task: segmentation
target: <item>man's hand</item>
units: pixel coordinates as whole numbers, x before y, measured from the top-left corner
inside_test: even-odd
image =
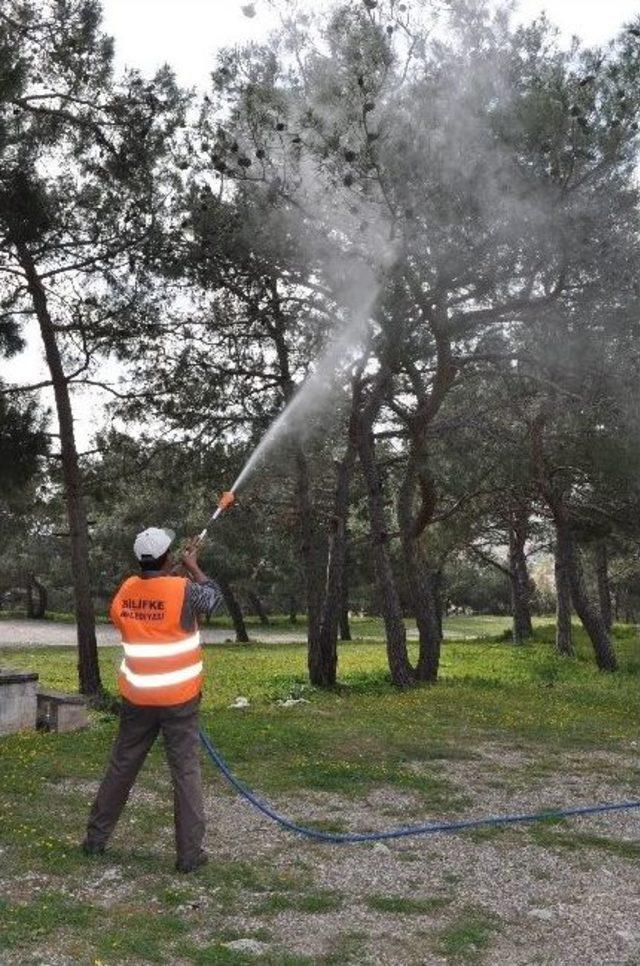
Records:
[[[200,546],[200,538],[197,536],[192,538],[188,541],[181,557],[181,563],[194,582],[201,584],[207,581],[207,577],[199,566],[197,557]]]
[[[198,536],[194,536],[188,540],[181,557],[181,562],[188,571],[192,572],[197,569],[199,570],[197,557],[200,546],[200,540]]]

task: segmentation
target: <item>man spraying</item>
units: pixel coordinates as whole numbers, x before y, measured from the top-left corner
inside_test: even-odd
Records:
[[[110,761],[89,816],[86,838],[81,846],[87,854],[101,854],[119,818],[138,773],[158,734],[162,733],[173,786],[177,871],[191,872],[208,861],[202,846],[205,825],[199,754],[198,717],[203,679],[203,667],[198,621],[200,615],[213,613],[223,600],[219,587],[202,572],[197,561],[198,539],[192,540],[180,560],[188,576],[176,576],[170,548],[176,534],[166,529],[150,528],[137,535],[133,548],[140,565],[140,574],[126,579],[116,593],[110,608],[110,618],[121,633],[124,655],[117,680],[122,698],[119,731],[113,746]],[[225,509],[233,503],[233,494],[224,494],[221,503]]]

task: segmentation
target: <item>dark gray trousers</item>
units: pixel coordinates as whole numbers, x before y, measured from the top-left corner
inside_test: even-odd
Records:
[[[200,697],[186,703],[169,707],[155,707],[139,706],[123,700],[120,716],[119,730],[113,746],[107,770],[90,813],[87,832],[87,842],[91,845],[104,845],[113,831],[125,805],[139,771],[158,734],[162,733],[173,786],[176,850],[179,861],[189,862],[199,854],[204,833],[204,813],[199,751],[198,718]]]

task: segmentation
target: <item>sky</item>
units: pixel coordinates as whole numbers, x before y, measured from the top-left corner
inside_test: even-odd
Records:
[[[134,66],[149,74],[165,62],[172,64],[180,83],[187,86],[206,85],[217,49],[263,38],[278,23],[266,0],[170,0],[103,0],[105,30],[115,38],[117,67]],[[523,20],[530,20],[545,10],[552,21],[557,24],[566,43],[574,33],[588,44],[605,43],[627,21],[640,14],[640,0],[521,0],[516,16]],[[35,382],[47,377],[37,333],[32,326],[27,333],[27,349],[13,360],[0,360],[0,378],[13,383]],[[86,391],[76,391],[74,400],[78,440],[81,448],[87,447],[93,435],[104,424],[106,396]],[[309,8],[319,10],[323,8],[325,0],[308,0]],[[43,392],[43,403],[51,405],[50,393]],[[243,9],[254,15],[246,16]]]
[[[151,71],[165,61],[173,64],[179,79],[190,86],[205,83],[217,48],[249,40],[259,40],[276,22],[266,0],[171,0],[103,0],[106,27],[116,38],[119,63],[129,65],[138,65]],[[575,33],[590,44],[606,41],[623,22],[640,13],[640,0],[526,0],[520,0],[518,16],[530,20],[544,9],[568,39]],[[309,0],[310,8],[321,9],[324,5],[323,0]],[[243,14],[243,9],[255,10],[255,16],[249,18]]]

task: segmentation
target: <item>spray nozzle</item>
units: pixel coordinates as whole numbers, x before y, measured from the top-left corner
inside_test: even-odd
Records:
[[[221,494],[221,496],[218,504],[218,508],[222,511],[229,509],[234,503],[236,498],[234,491],[226,491]]]
[[[208,535],[209,526],[220,517],[222,513],[231,507],[235,501],[235,493],[232,491],[226,491],[222,493],[218,503],[218,506],[207,525],[197,537],[197,541],[198,545],[202,544]]]

